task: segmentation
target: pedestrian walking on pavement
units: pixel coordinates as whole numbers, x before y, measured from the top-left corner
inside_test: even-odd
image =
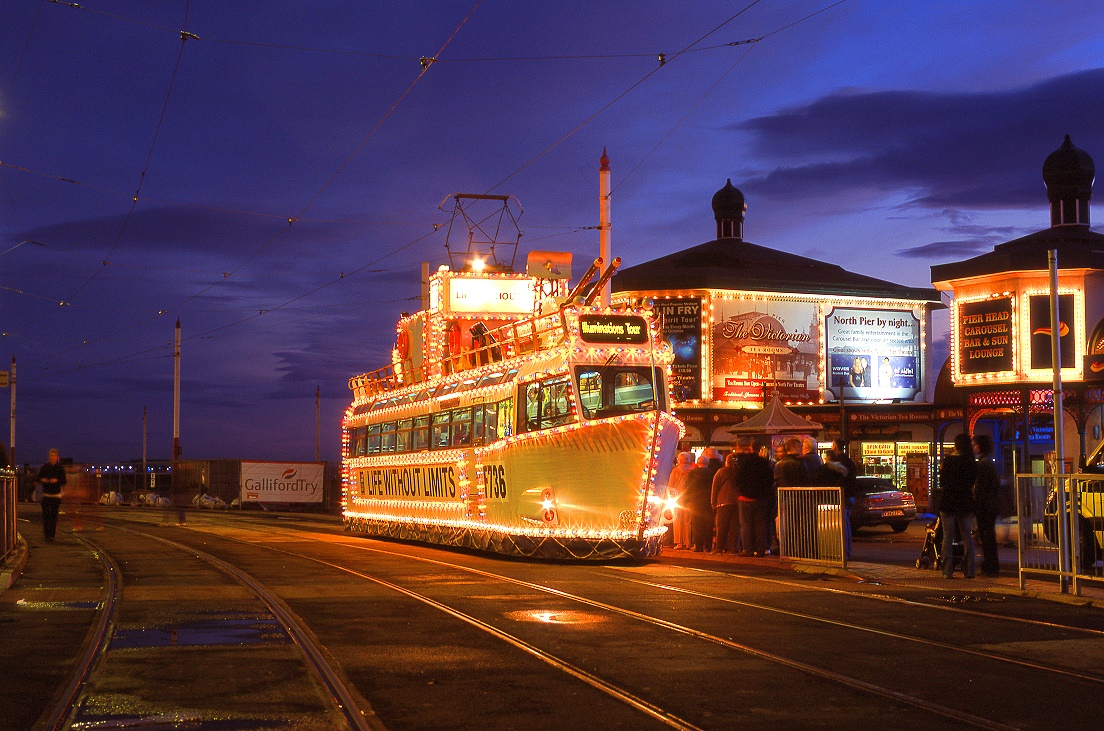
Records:
[[[678,506],[676,510],[671,532],[671,542],[675,549],[690,548],[690,512],[688,508],[686,489],[686,480],[689,473],[694,467],[694,458],[692,452],[680,452],[676,459],[676,463],[668,479],[668,496],[677,500]]]
[[[993,451],[992,439],[986,434],[976,434],[973,439],[973,446],[977,461],[977,472],[973,494],[978,536],[982,552],[981,572],[987,576],[993,577],[999,575],[999,563],[998,548],[995,531],[995,524],[999,510],[1000,479],[991,456]]]
[[[56,532],[57,520],[64,487],[66,483],[66,476],[64,468],[59,462],[59,450],[51,449],[48,454],[48,462],[42,465],[39,471],[37,480],[42,487],[42,494],[41,503],[43,528],[45,539],[49,542],[53,542]]]
[[[940,470],[940,483],[941,493],[939,512],[943,534],[942,538],[943,574],[945,578],[952,578],[954,567],[953,545],[956,531],[963,543],[963,571],[967,579],[975,576],[975,549],[972,532],[974,519],[973,491],[977,475],[977,467],[969,434],[961,433],[955,437],[955,454],[945,457]]]

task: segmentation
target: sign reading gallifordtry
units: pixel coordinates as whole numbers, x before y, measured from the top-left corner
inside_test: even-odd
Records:
[[[241,498],[243,502],[300,503],[321,503],[323,499],[323,463],[312,463],[258,462],[242,461],[241,466]]]
[[[764,402],[764,388],[771,392],[777,391],[785,401],[817,401],[821,398],[820,361],[820,329],[816,302],[781,300],[754,297],[734,299],[715,297],[712,302],[712,397],[714,401],[755,405]]]
[[[964,374],[993,373],[1012,371],[1014,367],[1013,352],[1013,301],[1010,296],[963,303],[957,307],[957,320],[954,324],[956,332],[958,371]]]
[[[916,309],[886,309],[834,307],[827,314],[825,320],[825,355],[829,378],[824,390],[837,398],[912,400],[922,397],[923,360],[921,348],[921,312]]]

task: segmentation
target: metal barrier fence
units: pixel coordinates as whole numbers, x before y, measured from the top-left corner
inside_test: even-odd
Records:
[[[18,482],[15,473],[8,470],[0,470],[0,523],[0,561],[6,558],[16,545],[17,527],[16,519],[17,507],[17,488]]]
[[[837,487],[784,487],[778,489],[778,505],[779,519],[778,532],[781,557],[797,561],[846,567],[844,508],[842,490]]]
[[[1016,474],[1019,574],[1020,588],[1025,588],[1027,575],[1051,576],[1058,580],[1064,593],[1072,584],[1074,592],[1080,594],[1081,581],[1104,582],[1104,475],[1092,474]]]

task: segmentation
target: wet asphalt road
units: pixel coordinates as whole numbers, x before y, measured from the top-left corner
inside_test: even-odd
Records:
[[[605,565],[538,564],[345,535],[333,521],[241,514],[190,514],[188,527],[162,526],[160,513],[122,507],[105,513],[105,530],[72,535],[63,520],[59,543],[44,545],[35,519],[20,526],[32,548],[27,570],[16,586],[0,595],[0,647],[4,648],[0,708],[4,728],[31,728],[57,698],[94,618],[104,576],[92,544],[114,559],[121,571],[122,593],[111,644],[84,686],[71,719],[78,728],[116,728],[141,723],[141,728],[344,728],[346,723],[287,632],[251,590],[200,556],[200,551],[226,561],[265,587],[301,621],[350,691],[368,726],[392,728],[856,728],[1053,728],[1058,698],[1064,727],[1099,729],[1104,691],[1104,611],[1065,604],[996,595],[961,603],[924,589],[864,585],[843,577],[804,574],[763,566],[709,564],[687,560]],[[855,552],[882,541],[914,560],[922,525],[901,536],[864,531]]]

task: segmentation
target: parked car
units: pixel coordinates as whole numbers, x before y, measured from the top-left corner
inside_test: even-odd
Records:
[[[888,479],[877,477],[857,477],[858,491],[850,516],[852,532],[862,527],[889,525],[894,532],[904,532],[917,515],[915,499],[912,493],[896,489]]]
[[[1104,568],[1096,566],[1104,557],[1104,480],[1078,480],[1076,484],[1078,488],[1080,513],[1078,520],[1078,530],[1081,547],[1081,566],[1084,573],[1104,574]],[[1058,540],[1057,514],[1058,512],[1056,491],[1052,488],[1049,492],[1043,515],[1043,527],[1045,536],[1049,542],[1057,544]]]

